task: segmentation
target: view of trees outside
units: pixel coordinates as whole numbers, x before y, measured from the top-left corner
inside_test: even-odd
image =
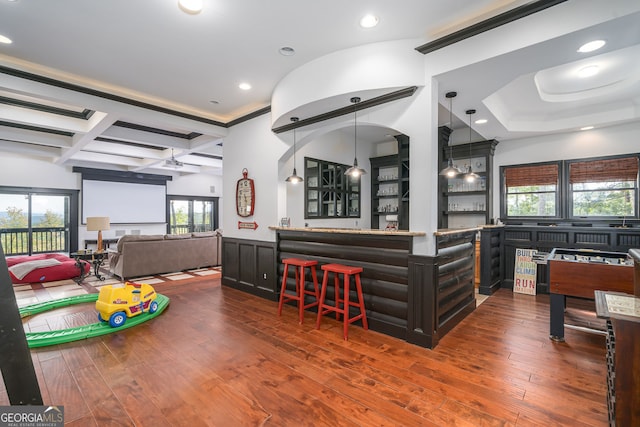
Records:
[[[594,183],[577,183],[572,185],[573,199],[573,216],[634,216],[635,196],[634,182],[596,182]]]
[[[0,219],[0,228],[28,228],[28,215],[21,210],[23,209],[12,206],[10,206],[5,208],[4,215]],[[37,216],[38,222],[33,223],[32,227],[37,228],[41,228],[64,227],[64,220],[63,215],[54,212],[48,209],[44,214]]]
[[[187,233],[189,229],[188,201],[172,200],[170,206],[170,216],[171,234],[180,234]]]
[[[32,240],[32,253],[66,250],[65,211],[66,198],[62,196],[44,196],[19,194],[0,194],[0,240],[6,255],[24,254],[28,253],[30,235]],[[29,197],[31,197],[33,213],[31,215],[31,235],[29,231],[29,218],[28,205]]]
[[[635,182],[593,182],[591,183],[578,183],[572,184],[573,203],[572,208],[573,216],[607,216],[622,217],[635,215],[634,207],[636,203],[635,198]],[[512,187],[508,188],[507,201],[507,215],[515,217],[533,217],[556,216],[556,186],[551,185],[547,186],[532,186]]]
[[[213,217],[212,213],[213,207],[213,203],[209,201],[193,201],[194,209],[194,216],[193,220],[194,226],[194,231],[213,231],[213,223],[212,225]]]
[[[214,204],[210,201],[192,200],[194,201],[184,200],[172,200],[170,203],[170,228],[172,234],[181,234],[190,232],[213,231],[213,217],[212,213]],[[189,206],[191,202],[192,206],[192,218],[190,218],[190,211]],[[194,225],[190,230],[190,224]]]
[[[531,186],[509,187],[507,197],[507,216],[541,216],[556,216],[556,185],[547,185],[545,186]]]

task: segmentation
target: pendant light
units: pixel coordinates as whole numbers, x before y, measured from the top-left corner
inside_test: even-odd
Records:
[[[361,102],[361,97],[351,97],[350,102],[354,104],[354,161],[353,166],[348,169],[344,174],[355,178],[368,172],[358,166],[357,157],[357,103]]]
[[[454,166],[452,151],[452,147],[449,143],[450,153],[447,167],[440,171],[440,174],[449,178],[453,178],[462,172],[458,168]],[[454,91],[446,93],[445,97],[449,99],[449,112],[450,118],[449,125],[452,132],[453,130],[452,107],[452,99],[457,96],[457,92]]]
[[[474,173],[473,174],[471,163],[472,165],[472,161],[471,156],[472,156],[471,149],[472,133],[471,120],[471,116],[476,113],[476,109],[470,109],[465,111],[469,116],[469,165],[467,173],[464,176],[464,180],[468,182],[474,182],[480,176]]]
[[[286,182],[289,182],[293,184],[296,184],[303,181],[303,180],[304,179],[297,175],[296,166],[296,129],[294,126],[293,132],[294,136],[293,153],[293,173],[287,179],[286,177]],[[291,117],[290,120],[294,123],[298,122],[300,118],[296,117]]]

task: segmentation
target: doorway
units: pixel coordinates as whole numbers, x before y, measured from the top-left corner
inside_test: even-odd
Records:
[[[3,247],[5,255],[31,255],[40,253],[61,252],[68,253],[74,251],[77,247],[77,191],[70,191],[42,189],[31,189],[4,187],[0,187],[0,241]]]
[[[198,197],[168,196],[168,201],[167,205],[169,211],[167,215],[169,219],[167,234],[182,234],[196,232],[215,231],[218,227],[218,197]]]

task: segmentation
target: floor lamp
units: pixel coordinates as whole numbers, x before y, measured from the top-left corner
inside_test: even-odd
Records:
[[[102,231],[110,229],[110,222],[109,217],[87,217],[86,222],[86,227],[87,231],[98,231],[97,248],[97,252],[102,252],[103,248]]]

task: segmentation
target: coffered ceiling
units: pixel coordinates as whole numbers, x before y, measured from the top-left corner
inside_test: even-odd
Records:
[[[224,138],[232,124],[268,109],[273,88],[289,72],[307,62],[334,51],[378,41],[414,38],[417,46],[531,2],[500,0],[399,1],[371,0],[304,2],[289,0],[259,1],[205,0],[200,14],[187,14],[178,7],[177,0],[120,0],[98,1],[74,0],[0,0],[0,35],[12,39],[12,44],[0,44],[0,152],[23,154],[47,160],[57,164],[165,174],[190,173],[221,174]],[[613,18],[590,31],[582,30],[562,38],[439,76],[442,104],[445,90],[458,90],[453,112],[465,122],[464,109],[473,106],[489,123],[478,130],[485,138],[517,138],[537,132],[563,132],[589,121],[602,126],[638,119],[640,18],[639,12]],[[598,58],[623,70],[604,73],[596,83],[579,83],[566,79],[572,68]],[[607,39],[607,45],[597,53],[578,55],[573,47],[593,36]],[[378,26],[364,30],[357,23],[365,13],[375,13],[379,18]],[[184,165],[176,169],[165,164],[173,156]],[[362,134],[374,141],[379,136],[374,129]],[[280,54],[282,47],[293,48],[295,55]],[[249,91],[238,88],[241,82],[251,84]],[[633,4],[624,0],[612,0],[611,4]]]

